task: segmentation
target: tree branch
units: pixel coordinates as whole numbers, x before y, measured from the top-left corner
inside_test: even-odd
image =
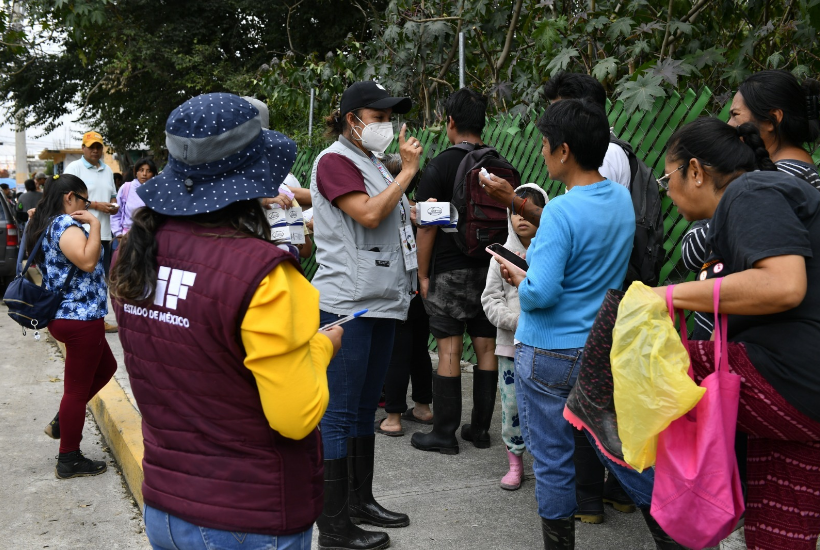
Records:
[[[669,0],[667,16],[666,27],[663,41],[660,50],[659,61],[662,61],[667,45],[668,45],[671,25],[673,4],[673,0]]]
[[[402,15],[403,18],[410,22],[419,23],[434,22],[439,21],[458,20],[462,19],[461,15],[457,16],[452,16],[431,18],[419,19],[415,19]]]
[[[90,99],[93,94],[102,84],[108,78],[109,74],[105,74],[89,92],[86,97],[85,102],[81,110],[81,114],[83,114],[88,106]]]
[[[511,50],[512,42],[515,31],[522,6],[523,0],[517,0],[513,10],[513,14],[507,33],[506,38],[502,52],[496,63],[496,72],[498,72],[503,66],[509,56]]]
[[[290,28],[290,19],[292,12],[305,0],[300,0],[292,6],[286,5],[288,12],[286,22],[286,29],[288,40],[289,46],[292,52],[296,53],[300,53],[300,55],[303,55],[294,48],[292,42]]]
[[[436,83],[440,83],[445,85],[449,87],[451,91],[455,91],[455,90],[454,86],[445,80],[433,77],[428,77],[428,79],[433,81]]]

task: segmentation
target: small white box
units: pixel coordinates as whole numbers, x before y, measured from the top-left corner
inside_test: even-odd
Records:
[[[272,205],[274,206],[266,211],[268,222],[271,227],[278,226],[286,226],[288,222],[287,219],[287,212],[281,208],[277,205]]]
[[[273,227],[271,229],[271,241],[278,242],[285,242],[290,243],[291,235],[290,228],[286,225],[281,226]]]
[[[424,226],[436,226],[455,227],[458,219],[458,214],[456,209],[448,202],[420,202],[416,204],[418,215],[419,225]]]
[[[286,210],[286,214],[287,220],[288,225],[301,225],[304,223],[303,218],[303,212],[301,207],[293,207]]]
[[[305,233],[303,223],[288,226],[290,234],[290,240],[291,244],[298,245],[305,244]]]

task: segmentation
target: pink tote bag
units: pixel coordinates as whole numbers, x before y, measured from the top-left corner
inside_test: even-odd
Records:
[[[714,289],[715,332],[715,372],[707,376],[701,384],[707,391],[696,406],[690,412],[676,420],[659,435],[651,509],[651,514],[666,533],[679,543],[696,550],[716,545],[730,534],[741,517],[745,509],[734,449],[740,386],[740,376],[729,372],[727,338],[728,316],[717,314],[722,279],[716,279]],[[688,344],[683,311],[677,310],[681,321],[681,332],[684,345]],[[667,302],[674,322],[671,285],[667,290]]]

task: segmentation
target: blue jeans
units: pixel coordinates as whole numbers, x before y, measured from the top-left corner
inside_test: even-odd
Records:
[[[649,509],[651,505],[651,499],[654,483],[654,468],[647,468],[641,474],[635,470],[625,467],[614,462],[604,455],[597,446],[593,437],[584,429],[585,436],[589,439],[599,458],[609,471],[610,473],[614,475],[624,489],[639,509]]]
[[[351,437],[362,437],[374,434],[375,414],[392,354],[396,320],[360,317],[345,324],[341,349],[328,366],[327,374],[330,397],[328,406],[320,425],[325,461],[347,457],[347,439]],[[342,316],[320,310],[320,327],[337,320]]]
[[[146,534],[154,550],[310,550],[313,526],[301,533],[290,535],[278,536],[226,531],[197,526],[179,518],[145,505],[144,518]],[[237,514],[241,514],[242,510],[237,510]]]
[[[563,418],[563,410],[569,393],[576,381],[583,353],[583,348],[544,350],[521,344],[516,347],[515,362],[515,387],[521,430],[526,447],[534,457],[533,465],[536,481],[536,497],[539,515],[545,519],[560,519],[574,516],[577,510],[573,456],[575,446],[572,426]]]

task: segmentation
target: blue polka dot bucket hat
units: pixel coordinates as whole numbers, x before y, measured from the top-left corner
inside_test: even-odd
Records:
[[[166,123],[166,143],[169,153],[168,163],[162,172],[141,186],[136,192],[150,209],[169,216],[188,216],[217,211],[237,201],[277,196],[280,185],[288,174],[296,159],[296,144],[283,134],[262,128],[258,110],[252,104],[236,95],[224,93],[213,93],[196,96],[173,110]]]

